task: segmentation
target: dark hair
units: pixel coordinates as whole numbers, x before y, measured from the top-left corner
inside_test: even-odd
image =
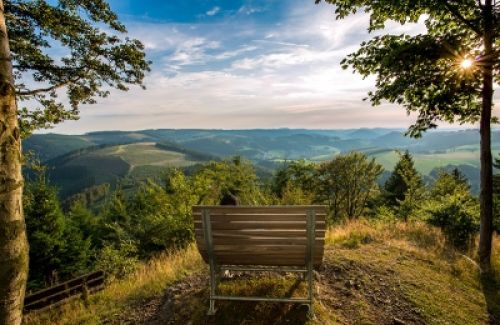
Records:
[[[239,201],[238,197],[229,191],[228,191],[224,193],[220,201],[220,205],[239,205]]]

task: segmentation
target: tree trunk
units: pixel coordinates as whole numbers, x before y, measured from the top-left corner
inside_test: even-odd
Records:
[[[484,53],[482,65],[483,76],[482,99],[482,105],[480,123],[480,134],[481,138],[480,145],[480,153],[481,171],[480,176],[481,180],[480,191],[480,237],[478,251],[479,260],[482,272],[488,273],[491,269],[491,263],[490,259],[491,255],[493,226],[493,204],[492,197],[493,193],[492,170],[491,139],[491,117],[493,90],[493,76],[492,69],[493,55],[492,46],[494,41],[493,36],[493,15],[492,0],[486,0],[483,11],[483,16],[484,22],[483,26],[484,30]]]
[[[23,181],[21,171],[21,151],[20,132],[17,120],[17,109],[9,45],[5,21],[3,0],[0,0],[0,325],[19,325],[22,320],[22,312],[28,267],[28,249],[22,205],[22,191]]]

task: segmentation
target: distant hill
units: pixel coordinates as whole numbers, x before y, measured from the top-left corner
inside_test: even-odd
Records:
[[[362,128],[351,132],[348,135],[349,138],[366,139],[372,139],[377,137],[380,136],[380,133],[372,129]]]
[[[76,135],[48,134],[36,134],[23,141],[23,150],[25,153],[33,151],[40,160],[45,161],[75,150],[95,145],[96,144],[84,135],[80,136]]]
[[[48,167],[48,172],[51,182],[60,188],[61,197],[66,197],[77,193],[86,188],[105,183],[114,185],[121,179],[128,176],[140,179],[156,176],[167,167],[187,167],[205,161],[210,160],[210,156],[197,155],[190,153],[168,150],[153,142],[138,142],[134,143],[116,145],[110,144],[103,144],[79,149],[52,159],[45,162]]]
[[[414,156],[417,169],[426,176],[434,169],[445,167],[449,165],[458,166],[467,176],[474,177],[479,166],[479,130],[433,131],[425,133],[421,139],[413,139],[404,136],[404,130],[396,129],[373,128],[332,130],[284,129],[221,130],[189,129],[157,129],[133,131],[116,131],[94,132],[81,135],[35,134],[23,142],[24,150],[33,152],[44,162],[50,166],[53,181],[60,186],[64,193],[73,193],[83,186],[97,185],[101,182],[116,182],[116,179],[126,176],[141,179],[157,175],[167,166],[187,167],[198,162],[233,156],[241,156],[254,162],[260,175],[269,177],[277,166],[285,161],[303,159],[311,161],[322,161],[330,159],[338,154],[353,151],[361,151],[376,159],[388,171],[392,170],[398,158],[395,150],[409,150]],[[495,158],[500,151],[500,131],[495,129],[492,133],[492,150]],[[478,179],[471,179],[471,184],[478,184]]]
[[[372,142],[378,146],[385,147],[398,147],[413,146],[419,143],[422,140],[410,138],[405,136],[403,132],[396,131],[392,131],[376,138]]]

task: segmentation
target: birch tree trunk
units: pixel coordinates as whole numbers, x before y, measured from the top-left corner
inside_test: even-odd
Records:
[[[17,107],[12,72],[12,66],[7,31],[4,13],[4,1],[0,0],[0,325],[16,325],[21,324],[24,295],[28,271],[28,249],[22,205],[22,193],[23,181],[21,171],[21,149],[20,132],[17,119]]]

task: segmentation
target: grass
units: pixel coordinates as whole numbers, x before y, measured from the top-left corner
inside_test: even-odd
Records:
[[[375,274],[383,274],[390,270],[392,276],[386,280],[400,291],[402,295],[418,309],[426,322],[432,324],[486,324],[489,320],[489,314],[495,315],[496,319],[500,319],[500,285],[500,236],[494,237],[493,263],[497,278],[482,279],[476,264],[466,256],[448,247],[440,231],[423,223],[371,223],[364,221],[354,221],[340,227],[336,227],[327,234],[327,243],[337,248],[336,254],[326,254],[327,258],[332,264],[353,263],[359,268],[369,270]]]
[[[74,302],[54,311],[30,314],[25,320],[25,324],[59,324],[140,323],[165,324],[185,322],[189,324],[368,324],[393,323],[400,319],[408,323],[449,324],[487,324],[491,315],[500,319],[500,239],[497,235],[494,240],[493,266],[497,270],[496,277],[482,278],[474,261],[476,257],[472,254],[471,259],[448,247],[440,230],[419,222],[400,222],[386,223],[358,220],[335,226],[327,232],[323,266],[316,275],[316,299],[315,303],[316,319],[310,321],[306,316],[306,310],[303,306],[288,304],[241,302],[217,302],[217,316],[210,318],[206,317],[208,291],[207,284],[207,268],[200,258],[194,246],[174,254],[161,256],[141,266],[137,273],[126,279],[112,282],[104,291],[93,296],[88,303]],[[294,276],[269,273],[254,277],[243,273],[222,281],[219,288],[221,294],[277,296],[296,296],[305,294],[304,283],[298,282]]]
[[[115,317],[128,309],[142,304],[150,299],[163,293],[168,286],[194,272],[199,272],[206,268],[193,244],[185,250],[172,254],[164,254],[144,264],[132,275],[126,279],[112,282],[102,291],[90,297],[89,302],[76,301],[69,303],[58,309],[40,313],[35,312],[25,317],[24,324],[98,324]]]
[[[425,175],[429,174],[432,169],[439,167],[443,167],[450,164],[455,165],[460,165],[464,164],[473,166],[479,169],[479,150],[466,147],[467,148],[449,150],[448,152],[431,154],[413,153],[416,169],[421,173]],[[378,153],[372,155],[376,160],[379,163],[387,170],[392,170],[399,158],[395,151],[388,151],[390,152]],[[493,156],[497,156],[500,151],[496,150],[492,150]]]
[[[187,166],[196,163],[186,158],[186,155],[178,152],[164,150],[156,147],[154,143],[148,142],[138,143],[116,146],[102,149],[94,152],[95,155],[102,156],[115,156],[120,157],[125,161],[134,167],[137,166],[151,165],[156,166],[173,166],[178,167]]]

